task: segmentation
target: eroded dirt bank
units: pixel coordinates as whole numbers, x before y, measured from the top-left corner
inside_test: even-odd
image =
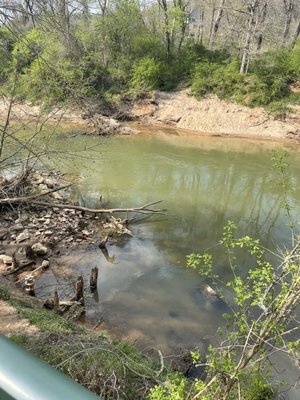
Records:
[[[194,97],[187,91],[173,92],[174,93],[156,92],[151,99],[140,100],[133,105],[131,112],[134,116],[138,117],[151,124],[166,124],[173,127],[188,130],[195,132],[224,136],[275,139],[300,139],[300,107],[295,107],[295,113],[289,115],[285,121],[276,120],[270,113],[261,108],[249,108],[233,103],[228,103],[219,99],[215,96],[211,96],[198,100]]]

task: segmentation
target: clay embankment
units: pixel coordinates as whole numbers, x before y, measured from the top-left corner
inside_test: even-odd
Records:
[[[249,108],[233,103],[228,103],[213,96],[198,100],[190,94],[189,90],[184,91],[167,93],[163,92],[155,92],[147,98],[133,103],[127,99],[111,108],[99,104],[87,106],[85,110],[76,108],[62,109],[54,109],[47,115],[43,114],[43,119],[48,118],[49,122],[59,120],[65,123],[80,125],[89,133],[103,135],[108,135],[113,133],[130,134],[137,132],[119,121],[134,119],[152,125],[165,125],[195,133],[222,136],[243,137],[276,140],[292,139],[296,141],[300,140],[300,106],[294,106],[295,112],[290,114],[284,121],[279,120],[262,108]],[[36,120],[41,117],[40,107],[19,103],[15,103],[12,110],[12,120]],[[0,101],[0,120],[6,117],[8,105],[6,101]]]

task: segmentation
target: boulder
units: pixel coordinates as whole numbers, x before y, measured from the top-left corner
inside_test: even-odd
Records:
[[[36,243],[31,246],[32,250],[36,255],[41,256],[45,255],[49,252],[48,251],[47,247],[38,242]]]
[[[9,272],[15,269],[15,264],[13,259],[11,256],[3,255],[5,254],[1,255],[0,256],[0,273],[7,272]]]

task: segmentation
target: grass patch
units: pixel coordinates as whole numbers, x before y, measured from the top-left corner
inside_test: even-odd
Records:
[[[107,338],[100,336],[90,336],[87,334],[73,334],[55,335],[51,334],[46,338],[39,339],[29,345],[28,349],[41,357],[51,365],[59,369],[73,379],[97,394],[102,396],[106,399],[117,399],[119,398],[131,400],[145,399],[149,392],[151,387],[158,383],[157,373],[160,369],[160,362],[156,359],[150,358],[143,355],[135,345],[116,341],[112,342]],[[159,377],[159,381],[167,379],[168,372],[164,372]]]
[[[19,300],[15,298],[10,294],[8,289],[4,287],[0,287],[0,299],[7,301],[11,306],[15,307],[20,317],[27,319],[30,323],[34,325],[42,331],[46,332],[59,333],[71,333],[75,331],[79,331],[80,329],[74,322],[47,310],[39,308],[35,308],[27,302],[23,300]]]

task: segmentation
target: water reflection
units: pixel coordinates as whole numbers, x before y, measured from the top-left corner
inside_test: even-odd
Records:
[[[63,167],[69,172],[76,173],[85,178],[78,189],[85,204],[92,207],[100,200],[113,205],[131,207],[162,199],[168,211],[167,216],[160,217],[156,216],[132,227],[134,237],[119,246],[109,246],[105,255],[98,249],[61,258],[63,265],[72,265],[74,275],[81,270],[88,283],[90,267],[99,266],[98,298],[91,297],[88,302],[87,321],[94,323],[104,318],[108,326],[116,327],[124,337],[145,338],[153,346],[170,353],[177,347],[190,347],[199,344],[204,350],[215,335],[216,329],[222,322],[223,307],[204,298],[198,290],[203,281],[196,273],[185,269],[186,255],[193,251],[203,251],[207,249],[213,253],[216,265],[224,278],[229,277],[227,262],[218,244],[224,226],[230,218],[240,226],[240,231],[259,238],[266,247],[274,248],[276,243],[286,247],[289,242],[289,230],[285,216],[280,207],[281,192],[274,185],[275,176],[270,161],[271,151],[262,144],[236,140],[231,141],[219,139],[171,136],[164,133],[156,136],[148,135],[125,138],[115,138],[106,146],[102,147],[98,157],[93,153],[90,160],[85,160],[84,168],[81,162]],[[296,191],[290,194],[295,216],[299,212],[300,188],[299,176],[300,164],[300,154],[292,147],[291,162],[291,178]],[[99,142],[100,138],[78,138],[68,141],[68,147],[82,145],[81,141],[89,142],[87,148]],[[241,266],[246,270],[252,262],[246,255],[242,255]],[[113,254],[114,262],[110,262]]]

